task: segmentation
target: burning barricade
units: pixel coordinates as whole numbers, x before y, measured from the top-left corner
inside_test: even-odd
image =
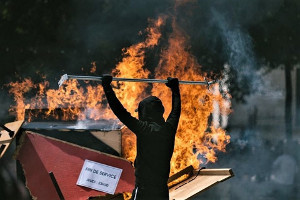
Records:
[[[10,91],[14,96],[16,104],[12,109],[17,114],[17,120],[25,120],[24,125],[18,125],[24,135],[17,156],[23,166],[28,184],[33,182],[33,186],[28,186],[34,196],[39,196],[33,191],[46,193],[45,189],[35,190],[39,185],[39,179],[34,178],[38,174],[30,175],[26,170],[35,169],[30,164],[39,162],[48,183],[47,187],[52,184],[52,190],[60,198],[60,193],[68,200],[77,190],[84,191],[84,198],[94,196],[105,196],[105,192],[96,194],[93,189],[86,189],[82,186],[76,186],[75,176],[79,176],[84,159],[95,161],[124,170],[119,177],[119,184],[115,185],[115,193],[125,193],[124,197],[127,197],[127,193],[132,191],[134,184],[133,168],[130,164],[136,158],[136,140],[134,134],[124,127],[117,121],[107,105],[102,88],[98,85],[91,85],[87,83],[83,86],[76,80],[68,80],[60,89],[49,89],[49,82],[45,81],[38,84],[33,83],[29,78],[24,81],[10,84]],[[220,181],[225,180],[233,175],[230,169],[223,169],[215,170],[205,169],[199,170],[200,166],[208,162],[216,162],[216,151],[224,151],[230,139],[218,121],[221,117],[226,125],[226,117],[230,111],[230,94],[220,94],[220,86],[217,82],[208,90],[206,86],[185,85],[181,86],[182,111],[179,125],[175,141],[175,147],[171,162],[170,195],[171,199],[186,199]],[[177,77],[181,80],[196,80],[209,85],[213,82],[206,81],[195,58],[186,49],[186,37],[173,21],[173,32],[168,41],[168,47],[161,52],[161,59],[154,71],[154,77],[145,66],[145,49],[150,49],[157,45],[161,36],[160,29],[165,23],[165,17],[160,17],[156,20],[151,21],[151,25],[147,28],[148,36],[145,41],[124,49],[124,57],[112,72],[116,78],[125,77],[129,79],[148,79],[152,76],[156,79],[165,79],[169,77]],[[129,112],[134,114],[137,107],[138,102],[150,94],[157,96],[161,99],[168,115],[171,109],[170,93],[162,88],[161,84],[155,83],[151,84],[143,83],[114,82],[116,94],[124,106]],[[76,172],[69,177],[65,173],[64,169],[71,166],[72,162],[76,167]],[[26,99],[25,94],[32,90],[36,90],[34,98]],[[25,161],[31,156],[24,152],[32,152],[34,162]],[[108,164],[103,160],[112,160]],[[91,182],[95,179],[87,178]],[[212,115],[214,120],[209,120]],[[65,163],[67,167],[61,167]]]

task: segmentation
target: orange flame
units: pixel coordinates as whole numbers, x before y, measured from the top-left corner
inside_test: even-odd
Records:
[[[94,61],[90,64],[92,64],[92,68],[90,69],[90,73],[95,73],[96,71],[96,62]]]
[[[223,129],[210,126],[208,131],[208,120],[213,110],[213,102],[215,101],[222,105],[224,101],[225,101],[220,93],[213,93],[203,86],[199,86],[181,85],[182,111],[178,131],[176,136],[175,147],[171,163],[171,175],[184,168],[192,164],[194,168],[198,168],[203,161],[199,160],[198,156],[202,155],[208,160],[205,162],[215,162],[216,160],[215,150],[225,150],[225,146],[229,143],[230,136],[226,135]],[[177,25],[174,18],[172,24],[173,32],[169,38],[168,48],[162,52],[161,59],[158,67],[155,72],[157,78],[177,77],[182,80],[204,80],[204,75],[200,74],[201,67],[198,63],[196,58],[188,52],[187,48],[186,35]],[[153,94],[161,98],[164,103],[167,113],[171,110],[170,98],[171,94],[167,92],[163,85],[156,85],[153,89]],[[222,112],[228,112],[229,110],[222,109]]]
[[[22,82],[13,82],[9,84],[10,88],[9,93],[14,94],[14,98],[16,105],[11,107],[10,111],[16,111],[16,120],[23,120],[25,116],[25,109],[47,109],[46,116],[50,116],[56,119],[67,120],[77,120],[75,119],[83,120],[88,118],[96,120],[105,118],[106,119],[113,119],[114,117],[113,113],[107,108],[106,104],[103,104],[102,101],[105,96],[101,85],[95,86],[88,86],[84,88],[80,86],[76,80],[69,80],[65,86],[58,89],[47,89],[49,82],[45,81],[41,83],[35,84],[29,79],[26,79]],[[31,92],[33,90],[38,90],[35,97],[31,98],[30,101],[26,100],[24,96],[27,93]],[[56,108],[60,108],[62,112],[60,114],[63,116],[58,116],[55,112]],[[28,121],[37,113],[28,113]]]
[[[151,26],[147,27],[148,36],[145,41],[131,46],[127,49],[123,49],[124,57],[120,63],[116,67],[113,71],[114,76],[118,77],[137,78],[146,78],[150,75],[150,71],[144,67],[145,63],[144,61],[145,57],[145,52],[146,48],[152,48],[157,45],[159,40],[161,36],[159,29],[165,22],[165,17],[159,17],[157,21],[151,20]],[[115,91],[118,96],[126,109],[127,108],[129,112],[133,113],[137,107],[139,101],[141,100],[147,95],[145,91],[147,84],[143,83],[138,83],[134,84],[126,82],[123,82],[118,85],[120,89]],[[115,86],[118,84],[114,84]]]
[[[17,120],[20,120],[24,118],[25,113],[25,109],[28,109],[34,107],[42,107],[43,103],[44,94],[46,90],[46,89],[49,85],[49,81],[44,81],[43,83],[35,84],[28,78],[21,82],[13,82],[9,84],[10,88],[9,93],[14,94],[14,99],[16,103],[16,106],[12,107],[11,107],[10,111],[15,111]],[[33,97],[30,101],[26,100],[25,94],[36,88],[40,88],[39,89],[37,93],[34,98]]]

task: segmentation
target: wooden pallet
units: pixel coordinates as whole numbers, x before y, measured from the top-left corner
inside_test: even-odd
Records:
[[[196,171],[194,171],[192,175],[189,178],[182,182],[176,185],[171,187],[169,190],[170,196],[170,200],[183,200],[188,199],[201,192],[209,188],[234,176],[233,172],[230,168],[226,168],[224,169],[203,169]]]

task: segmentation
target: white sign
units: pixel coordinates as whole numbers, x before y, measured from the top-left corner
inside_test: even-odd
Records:
[[[103,164],[88,160],[85,160],[79,177],[77,183],[77,185],[83,186],[100,191],[111,194],[114,194],[120,178],[122,171],[122,169],[121,169]]]

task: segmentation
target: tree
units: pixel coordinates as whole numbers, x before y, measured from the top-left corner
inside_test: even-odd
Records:
[[[263,20],[257,25],[250,28],[250,32],[253,38],[255,51],[260,58],[261,62],[265,64],[270,69],[274,69],[282,65],[284,66],[285,76],[286,97],[285,98],[285,113],[286,135],[287,138],[292,138],[292,88],[291,71],[295,65],[299,63],[300,59],[299,53],[300,51],[300,3],[296,0],[284,0],[280,8],[277,12],[271,14],[264,20]]]

